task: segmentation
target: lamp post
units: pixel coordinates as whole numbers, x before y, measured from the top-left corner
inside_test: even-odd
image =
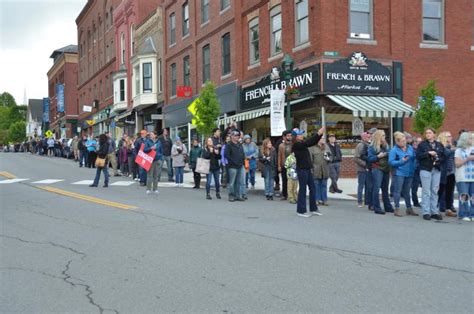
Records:
[[[105,109],[104,112],[106,115],[106,119],[105,123],[107,126],[107,132],[110,131],[110,123],[109,119],[111,110],[111,108],[109,107]]]
[[[291,80],[293,73],[294,60],[292,59],[290,55],[286,54],[285,53],[284,59],[283,57],[282,64],[283,76],[284,80]],[[285,93],[285,100],[287,104],[286,117],[286,121],[287,129],[291,130],[292,128],[291,112],[290,101],[290,97]]]

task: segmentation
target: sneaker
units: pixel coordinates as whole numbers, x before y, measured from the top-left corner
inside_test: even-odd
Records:
[[[236,199],[232,196],[230,196],[228,200],[230,201],[228,202],[234,202],[235,200]]]
[[[255,189],[255,185],[252,185],[251,188],[253,191]]]
[[[362,208],[363,206],[360,202],[358,205],[358,208]]]
[[[175,187],[179,187],[179,184],[177,183],[175,183]]]
[[[291,204],[295,204],[298,203],[294,200],[290,200],[289,203]]]
[[[431,218],[439,221],[443,220],[442,215],[440,214],[434,214],[430,216],[432,217]]]
[[[147,189],[146,194],[150,194],[151,192],[152,191],[148,190]]]
[[[311,217],[313,215],[306,213],[297,213],[297,216],[307,218]]]
[[[427,214],[424,214],[423,217],[424,220],[431,220],[431,215]]]
[[[471,218],[467,217],[464,217],[463,219],[462,217],[462,221],[469,222],[471,222]]]
[[[159,191],[157,190],[154,191],[155,194],[159,194]]]
[[[313,215],[318,216],[322,216],[323,214],[318,210],[316,211],[309,212]]]

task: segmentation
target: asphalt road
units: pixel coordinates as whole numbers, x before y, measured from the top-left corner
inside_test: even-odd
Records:
[[[94,170],[81,168],[71,161],[47,158],[19,153],[0,153],[0,171],[4,175],[29,180],[0,182],[1,218],[0,242],[1,246],[0,275],[1,289],[0,312],[5,313],[110,313],[193,312],[219,313],[238,312],[369,312],[470,313],[474,307],[474,223],[460,223],[457,219],[449,218],[440,223],[413,217],[378,216],[347,201],[332,201],[329,207],[322,208],[323,216],[305,219],[296,216],[294,205],[279,201],[267,202],[263,195],[251,194],[248,201],[231,203],[227,199],[206,201],[204,192],[185,188],[161,187],[159,195],[145,195],[145,189],[136,185],[93,188],[71,183],[93,179]],[[48,184],[34,182],[47,179],[64,180]],[[132,180],[112,177],[111,182]]]

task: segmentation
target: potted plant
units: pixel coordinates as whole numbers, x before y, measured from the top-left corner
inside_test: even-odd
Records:
[[[289,86],[288,86],[285,91],[285,93],[289,99],[295,99],[299,97],[300,93],[297,87]]]

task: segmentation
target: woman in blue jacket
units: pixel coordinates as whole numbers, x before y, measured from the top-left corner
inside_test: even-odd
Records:
[[[406,206],[406,214],[408,215],[419,216],[414,211],[411,204],[410,190],[412,185],[413,178],[415,170],[415,152],[411,145],[408,145],[404,134],[400,132],[395,132],[394,136],[396,145],[390,150],[389,157],[389,165],[394,168],[393,182],[395,187],[394,194],[395,210],[394,215],[398,217],[402,216],[399,208],[401,195],[404,198]]]

